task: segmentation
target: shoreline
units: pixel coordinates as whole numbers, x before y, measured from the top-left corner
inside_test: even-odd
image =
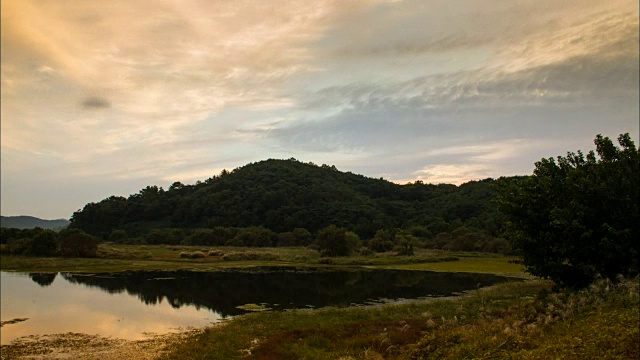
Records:
[[[170,347],[174,346],[195,335],[207,329],[218,326],[218,324],[200,328],[191,328],[165,334],[149,334],[149,338],[138,340],[129,340],[78,333],[71,333],[24,336],[14,340],[9,344],[0,346],[0,359],[38,359],[43,360],[67,358],[80,360],[85,359],[118,360],[124,359],[131,360],[140,360],[155,359],[168,352]]]

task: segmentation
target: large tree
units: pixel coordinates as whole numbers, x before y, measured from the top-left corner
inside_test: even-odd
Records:
[[[596,151],[590,151],[586,156],[580,151],[557,157],[557,161],[552,158],[544,159],[536,163],[533,175],[529,177],[502,180],[498,206],[508,219],[508,234],[515,248],[521,251],[522,261],[527,271],[534,275],[552,279],[561,286],[577,287],[586,286],[597,274],[612,278],[618,274],[631,275],[638,273],[638,243],[640,236],[639,196],[640,192],[640,155],[628,133],[618,137],[619,148],[609,138],[598,135],[595,140]]]

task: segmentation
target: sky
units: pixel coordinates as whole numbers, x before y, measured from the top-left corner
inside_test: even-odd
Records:
[[[639,20],[637,0],[482,0],[321,0],[317,1],[207,0],[1,0],[1,214],[6,216],[30,215],[48,219],[67,218],[86,204],[114,195],[128,196],[149,185],[168,186],[177,180],[189,184],[256,161],[293,158],[400,183],[421,180],[427,183],[461,183],[482,178],[532,174],[536,160],[592,148],[596,133],[614,138],[627,131],[638,144],[639,120]]]

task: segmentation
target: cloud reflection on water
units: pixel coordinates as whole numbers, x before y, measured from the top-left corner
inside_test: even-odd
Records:
[[[138,297],[127,293],[111,294],[86,287],[72,284],[59,275],[50,286],[41,286],[23,274],[1,272],[2,292],[1,312],[3,321],[18,318],[30,318],[26,321],[4,326],[0,330],[3,345],[23,336],[71,332],[77,332],[131,340],[142,339],[145,333],[167,333],[179,328],[200,327],[220,321],[221,316],[211,310],[186,305],[177,310],[166,301],[162,301],[154,305],[147,305],[140,301]]]

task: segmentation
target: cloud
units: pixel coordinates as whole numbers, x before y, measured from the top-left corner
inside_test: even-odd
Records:
[[[81,103],[82,107],[89,109],[94,109],[109,108],[112,104],[107,100],[103,98],[97,97],[86,97]]]
[[[612,136],[637,129],[638,107],[638,5],[627,0],[566,2],[521,0],[515,1],[348,1],[292,2],[283,0],[234,2],[201,0],[148,2],[119,0],[102,2],[2,0],[1,128],[3,194],[21,188],[27,176],[55,179],[56,190],[69,178],[79,188],[98,190],[113,181],[115,191],[133,191],[146,182],[195,181],[194,177],[270,157],[299,158],[377,177],[406,180],[417,176],[443,179],[459,171],[460,178],[529,172],[534,160],[589,146],[596,132]],[[513,146],[515,140],[540,146]],[[495,149],[495,144],[507,144],[502,152]],[[21,202],[16,194],[11,203]]]

